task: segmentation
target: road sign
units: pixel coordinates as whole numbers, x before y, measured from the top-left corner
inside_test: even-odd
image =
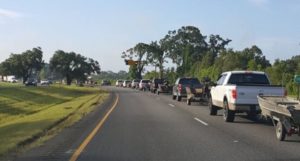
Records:
[[[134,65],[138,64],[138,61],[130,60],[125,60],[125,64],[128,65]]]
[[[297,84],[300,84],[300,75],[295,75],[294,80]]]

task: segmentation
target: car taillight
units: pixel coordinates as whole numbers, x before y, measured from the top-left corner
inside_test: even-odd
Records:
[[[233,99],[237,99],[237,93],[236,89],[232,89],[231,93],[232,95],[232,97]]]
[[[182,85],[180,84],[178,84],[178,91],[181,92],[182,90]]]

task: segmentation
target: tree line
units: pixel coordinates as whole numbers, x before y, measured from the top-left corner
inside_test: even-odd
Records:
[[[19,54],[12,54],[5,60],[0,64],[0,75],[3,76],[10,75],[14,75],[19,78],[22,78],[24,84],[28,79],[33,78],[37,78],[41,75],[45,74],[45,72],[48,72],[47,77],[53,77],[53,75],[59,75],[66,80],[67,85],[71,84],[73,80],[81,81],[85,81],[89,75],[94,74],[100,74],[100,64],[96,61],[90,58],[85,57],[80,54],[73,52],[66,52],[62,50],[57,50],[53,55],[51,59],[49,64],[45,63],[43,59],[43,53],[41,47],[37,47],[30,50],[26,50],[26,51]],[[52,74],[52,76],[48,75],[50,71]]]
[[[137,78],[142,78],[142,74],[146,65],[150,65],[158,68],[159,72],[151,71],[144,75],[148,78],[157,76],[161,78],[167,78],[170,82],[174,82],[177,77],[186,76],[198,77],[201,81],[206,76],[215,81],[222,72],[233,70],[255,70],[267,72],[272,83],[277,85],[282,84],[287,87],[288,90],[291,94],[296,92],[295,84],[293,80],[294,75],[300,74],[300,55],[295,56],[287,60],[280,60],[278,59],[272,64],[267,60],[262,51],[258,46],[254,45],[241,50],[236,50],[227,47],[232,40],[224,38],[217,34],[212,34],[208,36],[202,34],[199,28],[192,26],[184,26],[176,30],[172,30],[159,40],[148,43],[138,43],[133,47],[121,53],[121,57],[125,59],[129,59],[138,61],[138,63],[129,67],[129,74],[132,79]],[[165,63],[170,59],[176,66],[176,68],[165,68]]]

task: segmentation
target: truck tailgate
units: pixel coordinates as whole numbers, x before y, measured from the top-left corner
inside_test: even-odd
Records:
[[[265,95],[280,96],[284,96],[285,91],[283,87],[275,86],[238,86],[236,87],[237,95],[236,104],[258,104],[258,101],[257,96],[260,95]]]

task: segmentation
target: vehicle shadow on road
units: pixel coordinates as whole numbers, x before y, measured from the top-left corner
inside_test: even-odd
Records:
[[[249,124],[260,124],[266,126],[273,126],[273,124],[271,120],[269,120],[261,118],[249,118],[248,116],[244,115],[238,115],[235,117],[239,117],[243,119],[244,120],[235,120],[234,123],[238,123]]]
[[[295,143],[300,143],[300,140],[290,139],[292,140],[285,140],[282,142]]]

